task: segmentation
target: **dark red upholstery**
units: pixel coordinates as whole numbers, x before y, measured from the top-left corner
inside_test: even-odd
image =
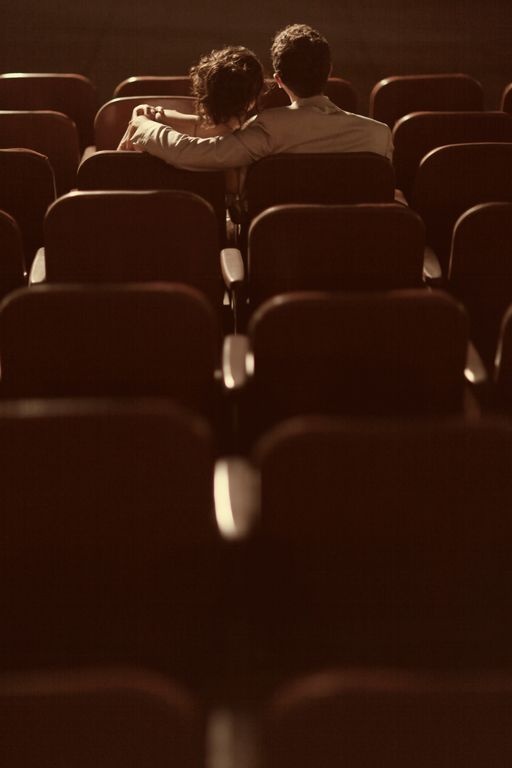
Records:
[[[463,302],[469,314],[471,337],[488,368],[492,371],[501,322],[505,311],[512,302],[512,202],[506,203],[486,203],[470,209],[459,218],[454,229],[448,278],[448,289]]]
[[[397,119],[410,113],[420,111],[453,111],[457,110],[470,111],[483,109],[483,90],[480,82],[465,74],[406,75],[389,77],[379,81],[373,88],[370,97],[370,117],[388,124],[392,129]]]
[[[13,290],[23,285],[25,281],[24,274],[24,264],[22,238],[16,221],[8,214],[0,209],[0,297],[3,297]]]
[[[357,205],[299,205],[277,206],[261,213],[253,220],[249,233],[248,260],[248,293],[253,309],[266,299],[281,293],[302,290],[356,290],[412,288],[421,286],[424,243],[424,226],[419,217],[406,207],[392,204],[361,204]]]
[[[39,768],[46,765],[61,768],[71,765],[81,768],[123,768],[134,763],[141,768],[163,768],[173,764],[189,768],[204,768],[204,716],[201,706],[187,690],[166,678],[150,672],[133,669],[92,669],[3,675],[0,681],[0,717],[3,725],[0,743],[0,761],[15,768]]]
[[[189,75],[183,76],[134,76],[124,80],[116,86],[113,94],[113,98],[137,96],[153,96],[157,94],[172,96],[191,96],[191,85]]]
[[[512,116],[501,112],[419,112],[400,119],[395,125],[393,132],[393,141],[394,145],[393,162],[395,168],[397,185],[409,199],[418,166],[425,155],[432,150],[443,145],[480,142],[505,142],[512,141]]]
[[[72,120],[64,114],[48,111],[0,111],[0,148],[24,148],[33,150],[47,157],[55,175],[56,190],[58,195],[62,195],[74,187],[79,159],[79,141],[76,127]]]
[[[11,397],[118,397],[155,396],[167,397],[211,417],[214,400],[214,372],[217,361],[217,319],[207,301],[197,292],[184,286],[160,284],[156,285],[78,286],[39,286],[17,292],[6,299],[0,309],[0,354],[3,392]]]
[[[485,202],[512,201],[512,143],[489,143],[482,143],[450,145],[433,150],[422,160],[417,173],[411,199],[411,205],[421,216],[426,223],[427,243],[432,246],[438,257],[445,275],[447,274],[453,228],[460,215],[473,206]]]
[[[85,76],[78,74],[44,73],[10,73],[0,75],[0,107],[5,110],[50,110],[63,113],[72,119],[76,125],[82,150],[87,146],[93,144],[93,124],[97,106],[97,94],[93,83]]]
[[[74,192],[58,200],[51,206],[45,219],[46,269],[48,282],[85,282],[89,283],[157,281],[183,282],[202,291],[218,309],[222,300],[222,285],[219,266],[218,226],[213,210],[204,200],[188,192],[152,191]]]
[[[509,672],[463,672],[439,673],[422,670],[338,669],[289,682],[276,693],[267,707],[263,739],[268,768],[307,768],[345,764],[355,768],[372,768],[377,764],[383,768],[407,768],[412,765],[422,768],[475,768],[498,767],[507,764],[512,758],[511,714],[512,708],[512,683]]]
[[[5,622],[0,639],[0,657],[3,670],[27,668],[65,668],[98,664],[142,666],[164,670],[205,690],[216,675],[221,675],[219,651],[223,644],[219,627],[224,626],[219,542],[212,507],[213,452],[210,431],[202,420],[166,401],[23,401],[0,407],[0,462],[2,469],[0,504],[3,511],[1,603]]]
[[[218,220],[220,244],[225,241],[226,233],[225,177],[223,172],[217,171],[196,173],[174,167],[157,158],[146,153],[107,151],[99,151],[86,158],[79,167],[77,175],[77,188],[81,190],[147,190],[164,189],[183,190],[194,193],[205,199],[213,208]]]
[[[184,96],[176,96],[154,95],[147,96],[143,99],[139,96],[133,96],[113,99],[103,104],[96,115],[94,123],[95,145],[97,150],[115,150],[122,138],[132,115],[133,109],[143,101],[148,104],[164,106],[164,108],[175,109],[181,112],[195,114],[195,101],[192,97]]]
[[[47,158],[31,150],[18,149],[0,150],[0,209],[7,211],[16,221],[22,234],[25,265],[29,269],[37,249],[43,245],[43,221],[48,207],[55,199],[55,183],[53,171]]]

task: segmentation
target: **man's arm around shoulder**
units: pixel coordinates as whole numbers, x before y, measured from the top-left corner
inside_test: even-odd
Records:
[[[163,124],[149,120],[145,117],[135,117],[131,122],[131,133],[129,141],[133,149],[147,152],[162,159],[166,162],[181,168],[192,170],[219,170],[245,166],[271,153],[270,137],[263,122],[257,118],[233,133],[221,136],[209,138],[194,137],[182,134]]]

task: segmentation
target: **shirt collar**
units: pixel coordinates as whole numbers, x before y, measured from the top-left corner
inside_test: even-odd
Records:
[[[318,94],[310,97],[301,98],[297,98],[291,105],[292,108],[299,108],[307,106],[319,107],[323,109],[330,109],[334,108],[336,110],[335,106],[326,95],[322,94]]]

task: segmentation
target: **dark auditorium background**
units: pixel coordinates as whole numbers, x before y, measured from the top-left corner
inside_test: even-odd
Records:
[[[164,0],[4,0],[0,5],[0,71],[65,71],[85,74],[97,84],[101,103],[111,97],[115,85],[127,76],[145,74],[183,74],[202,52],[230,43],[243,44],[252,48],[270,69],[268,50],[273,33],[286,24],[297,21],[311,24],[321,30],[331,42],[334,60],[334,74],[350,80],[359,94],[361,114],[367,113],[369,92],[376,81],[388,75],[464,71],[482,81],[488,110],[497,108],[502,87],[512,79],[512,3],[508,0],[491,1],[477,0],[320,0],[285,2],[270,0],[237,0],[180,2]]]

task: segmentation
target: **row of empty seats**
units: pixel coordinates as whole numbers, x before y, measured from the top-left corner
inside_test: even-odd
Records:
[[[38,255],[32,273],[32,282],[67,283],[87,283],[160,281],[181,282],[200,290],[208,299],[223,328],[232,325],[231,313],[222,304],[223,289],[219,264],[219,220],[205,201],[187,192],[156,191],[74,192],[51,205],[45,220],[45,250]],[[425,252],[425,227],[418,214],[405,207],[388,203],[348,205],[282,205],[256,215],[250,228],[246,266],[230,250],[223,252],[224,277],[232,295],[237,328],[243,331],[251,314],[264,301],[282,292],[306,290],[379,290],[422,287]],[[488,368],[492,370],[502,318],[512,299],[508,253],[511,202],[482,204],[463,213],[466,203],[460,201],[447,223],[449,208],[438,206],[437,215],[425,216],[431,243],[445,233],[447,242],[442,252],[447,254],[447,289],[467,306],[471,322],[471,337]],[[2,215],[3,294],[23,284],[22,238],[12,218]],[[263,162],[277,178],[282,178],[278,169],[325,162],[311,157],[273,158]],[[5,151],[0,160],[33,160],[46,173],[47,164],[29,153]],[[256,177],[254,209],[264,208],[265,184]],[[134,169],[145,164],[146,157],[138,155],[115,155]],[[25,225],[26,243],[35,240],[33,220],[44,213],[34,205],[33,219]],[[360,167],[361,157],[341,156],[335,168]],[[486,158],[497,148],[496,157],[506,158],[495,145],[480,145]],[[460,179],[461,196],[468,194],[469,184]],[[508,167],[502,166],[504,183],[509,183]],[[369,162],[368,183],[371,189],[370,170],[376,168]],[[30,211],[26,200],[21,201],[22,210]],[[280,191],[272,186],[272,196]]]
[[[212,433],[206,421],[166,401],[23,401],[0,405],[0,430],[3,575],[0,594],[5,622],[0,641],[2,670],[14,670],[112,664],[144,666],[170,674],[213,702],[249,702],[290,675],[338,664],[438,668],[505,667],[511,664],[510,568],[511,544],[509,511],[512,498],[512,429],[510,422],[486,420],[474,423],[450,419],[431,421],[346,420],[329,416],[304,417],[280,424],[257,441],[249,462],[233,456],[214,461]]]
[[[370,97],[369,116],[393,126],[399,117],[411,112],[425,110],[482,110],[484,105],[484,96],[482,86],[475,78],[460,74],[413,75],[388,77],[374,85]],[[38,109],[50,109],[67,114],[75,121],[80,131],[82,148],[91,143],[91,129],[98,103],[95,87],[91,81],[83,75],[48,73],[7,73],[0,75],[0,103],[3,108],[11,110]],[[187,97],[191,95],[189,76],[139,76],[129,78],[118,84],[113,93],[113,99],[146,96],[164,95]],[[353,112],[357,111],[358,97],[351,83],[339,77],[330,77],[326,89],[327,94],[339,107]],[[266,84],[267,89],[262,100],[263,108],[286,105],[286,97],[275,85],[273,80],[267,79]],[[511,100],[511,84],[505,86],[500,101],[499,108],[510,112]]]
[[[512,199],[512,187],[510,169],[512,142],[499,141],[449,145],[432,150],[421,162],[416,173],[411,196],[411,207],[420,214],[426,224],[426,242],[435,252],[446,278],[448,267],[452,230],[459,216],[474,205],[486,202],[506,202]],[[290,203],[349,204],[374,202],[389,203],[394,201],[394,175],[390,162],[379,156],[362,153],[338,155],[293,155],[273,156],[257,162],[248,170],[246,188],[247,214],[242,225],[240,244],[245,247],[248,226],[256,214],[270,206]],[[224,245],[226,240],[223,175],[219,173],[194,173],[175,169],[156,159],[137,153],[116,153],[97,153],[81,163],[76,184],[83,190],[171,188],[195,192],[206,199],[216,211],[219,244]],[[44,212],[53,196],[52,174],[47,161],[28,151],[0,150],[3,183],[0,193],[1,207],[16,218],[24,235],[27,266],[33,262],[35,247],[43,244],[42,223]]]
[[[510,759],[512,748],[510,732],[511,686],[510,675],[490,672],[439,674],[416,670],[334,670],[289,681],[262,705],[251,730],[242,718],[215,711],[207,717],[201,700],[165,677],[141,671],[112,669],[46,674],[11,675],[0,680],[0,708],[3,726],[0,759],[14,768],[64,768],[72,764],[78,768],[167,768],[170,764],[186,768],[247,764],[281,768],[312,768],[338,765],[340,760],[354,768],[373,768],[377,761],[382,768],[405,768],[413,764],[421,768],[498,768]],[[241,740],[248,756],[241,761]]]

